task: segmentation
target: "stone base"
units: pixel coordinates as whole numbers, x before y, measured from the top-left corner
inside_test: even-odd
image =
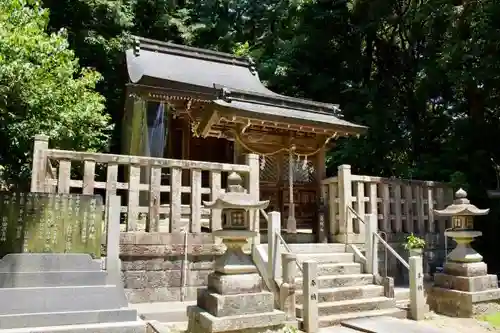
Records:
[[[187,308],[188,318],[189,316],[188,332],[193,333],[216,332],[260,333],[269,330],[277,330],[282,329],[286,320],[286,316],[284,312],[278,310],[274,310],[270,312],[220,317],[216,317],[197,306],[191,306]]]
[[[486,263],[482,262],[472,263],[467,263],[447,262],[444,266],[444,273],[450,275],[458,276],[471,277],[482,276],[487,275],[487,267]]]
[[[434,285],[437,287],[462,291],[472,292],[476,292],[498,288],[498,280],[496,275],[468,276],[456,276],[447,274],[439,273],[434,274]]]
[[[271,292],[264,291],[256,293],[247,294],[223,295],[207,291],[200,293],[197,301],[197,305],[212,315],[218,317],[263,313],[272,312],[274,309],[274,298]]]
[[[258,273],[251,274],[247,274],[227,275],[215,272],[208,275],[208,289],[212,291],[224,295],[237,294],[254,293],[262,291],[262,279]]]
[[[484,306],[488,303],[500,303],[500,288],[475,292],[471,292],[448,289],[437,287],[433,287],[428,295],[428,302],[432,310],[438,313],[453,317],[472,317],[479,314],[483,314]]]

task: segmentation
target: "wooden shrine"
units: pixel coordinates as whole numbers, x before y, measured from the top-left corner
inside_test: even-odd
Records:
[[[325,150],[339,137],[363,134],[367,128],[340,119],[334,115],[340,110],[337,105],[289,97],[277,94],[266,88],[259,79],[254,62],[250,59],[212,51],[173,44],[139,37],[135,37],[134,47],[126,51],[127,68],[130,81],[127,87],[127,100],[124,113],[122,137],[122,154],[227,163],[242,163],[245,154],[254,153],[260,155],[260,200],[270,200],[269,210],[281,210],[283,218],[282,227],[293,234],[301,229],[315,229],[317,225],[317,213],[322,181],[325,177]],[[207,183],[209,179],[203,177],[202,182]],[[266,225],[262,224],[261,229],[266,229]]]

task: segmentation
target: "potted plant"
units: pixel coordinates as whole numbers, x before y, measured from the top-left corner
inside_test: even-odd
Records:
[[[404,244],[404,248],[409,251],[410,256],[417,256],[422,255],[423,251],[425,247],[425,240],[416,236],[412,233],[406,238],[406,243]]]

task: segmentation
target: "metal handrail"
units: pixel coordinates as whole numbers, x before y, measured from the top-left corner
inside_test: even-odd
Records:
[[[263,216],[267,222],[268,224],[269,222],[269,218],[267,213],[262,209],[260,209],[260,212]]]
[[[387,243],[379,234],[375,233],[373,233],[378,239],[394,256],[408,269],[410,268],[409,264]]]
[[[373,232],[373,235],[375,235],[385,247],[385,268],[386,272],[385,273],[387,277],[387,261],[388,263],[387,254],[387,250],[388,250],[408,269],[409,269],[409,265],[384,239],[380,234],[386,235],[385,236],[386,240],[387,238],[387,234],[383,231],[379,231],[381,232]],[[347,207],[347,211],[353,213],[359,221],[363,222],[365,225],[366,223],[359,213],[355,211],[352,207],[348,206]],[[345,224],[347,230],[347,219],[345,223]]]
[[[285,247],[285,248],[289,253],[293,253],[291,249],[284,239],[283,238],[279,233],[275,233],[275,235]],[[295,259],[295,262],[297,266],[298,267],[300,272],[304,271],[303,270],[303,269],[299,263],[297,259]]]
[[[354,214],[356,217],[358,219],[365,224],[367,223],[363,220],[363,219],[351,206],[347,206],[347,210]],[[346,222],[346,228],[347,226],[347,220]]]
[[[387,277],[388,275],[388,258],[387,247],[384,246],[384,277]],[[386,243],[388,239],[387,234],[387,233],[383,231],[379,231],[378,234],[383,238]]]

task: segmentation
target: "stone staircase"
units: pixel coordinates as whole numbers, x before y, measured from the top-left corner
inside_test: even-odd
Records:
[[[122,287],[107,283],[107,273],[101,269],[101,262],[92,260],[91,256],[84,254],[8,254],[0,260],[0,329],[1,333],[47,333],[51,332],[82,333],[90,332],[97,333],[146,333],[146,324],[138,319],[137,311],[128,308],[128,304]]]
[[[306,260],[313,260],[318,262],[318,279],[319,293],[318,297],[319,319],[319,327],[327,327],[339,324],[344,321],[357,318],[381,316],[389,316],[401,318],[406,318],[407,312],[396,307],[396,299],[384,297],[384,286],[375,285],[373,275],[363,273],[361,264],[354,262],[354,254],[345,252],[345,244],[289,244],[291,251],[296,254],[299,264]],[[296,279],[297,297],[296,314],[300,322],[303,316],[303,300],[301,271]]]

